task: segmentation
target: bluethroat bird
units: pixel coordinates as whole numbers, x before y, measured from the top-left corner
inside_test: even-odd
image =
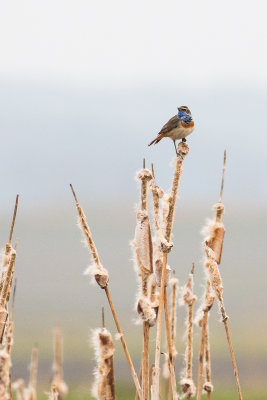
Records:
[[[162,128],[158,135],[148,146],[153,144],[157,144],[162,138],[167,137],[171,138],[173,141],[175,149],[177,156],[176,140],[183,139],[181,140],[186,141],[186,137],[193,132],[194,128],[194,122],[192,117],[189,108],[185,106],[180,106],[182,107],[178,107],[178,111],[177,115],[173,116]]]

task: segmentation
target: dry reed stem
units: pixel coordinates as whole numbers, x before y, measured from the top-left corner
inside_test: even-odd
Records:
[[[57,392],[60,399],[65,396],[68,392],[68,388],[63,378],[62,356],[62,344],[63,340],[61,331],[59,327],[58,326],[55,330],[55,337],[54,342],[55,340],[54,349],[54,362],[53,366],[54,374],[52,381],[52,386],[54,386],[55,387]]]
[[[99,400],[115,400],[116,396],[115,393],[114,370],[113,360],[115,349],[110,332],[105,328],[101,328],[103,329],[98,329],[93,332],[93,342],[97,363],[98,364],[97,369],[95,373],[95,381],[93,391],[93,395]]]
[[[126,344],[122,330],[120,326],[114,306],[112,301],[108,287],[106,287],[105,290],[106,294],[109,304],[113,317],[115,323],[117,328],[118,334],[119,332],[121,342],[130,368],[131,372],[140,400],[143,400],[143,396],[140,384],[136,373]]]
[[[142,384],[142,358],[141,361],[139,371],[138,378],[141,386]],[[139,396],[137,391],[136,390],[135,400],[140,400]]]
[[[141,400],[143,400],[143,397],[140,385],[128,350],[118,319],[111,297],[108,287],[108,274],[106,270],[102,266],[100,263],[99,257],[94,243],[92,237],[89,227],[87,223],[85,215],[79,203],[76,195],[71,184],[70,186],[76,203],[76,207],[78,212],[79,220],[81,229],[86,239],[87,244],[91,252],[97,270],[93,273],[97,282],[101,288],[105,290],[107,298],[120,338],[130,369],[137,391]]]

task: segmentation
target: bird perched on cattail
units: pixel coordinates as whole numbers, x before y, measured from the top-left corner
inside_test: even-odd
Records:
[[[186,137],[193,132],[194,128],[194,122],[192,117],[191,112],[187,106],[178,107],[178,111],[177,115],[173,116],[162,128],[158,135],[148,146],[158,143],[163,137],[168,137],[172,139],[175,147],[176,155],[177,153],[176,140],[183,139],[181,140],[186,141]]]

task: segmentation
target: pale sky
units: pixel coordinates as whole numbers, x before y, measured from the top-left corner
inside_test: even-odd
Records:
[[[179,1],[137,0],[133,1],[119,0],[110,1],[68,0],[49,0],[43,1],[31,0],[2,1],[0,8],[0,50],[1,56],[0,69],[1,79],[29,79],[79,84],[114,85],[154,83],[163,84],[181,83],[185,86],[211,86],[234,82],[238,84],[267,86],[267,29],[266,25],[267,5],[266,1],[226,0],[222,1],[206,0]]]

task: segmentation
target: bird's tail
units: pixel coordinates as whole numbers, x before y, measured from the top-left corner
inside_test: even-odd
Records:
[[[153,144],[157,144],[164,136],[165,138],[165,134],[163,133],[162,133],[158,135],[152,142],[147,145],[150,146]]]

